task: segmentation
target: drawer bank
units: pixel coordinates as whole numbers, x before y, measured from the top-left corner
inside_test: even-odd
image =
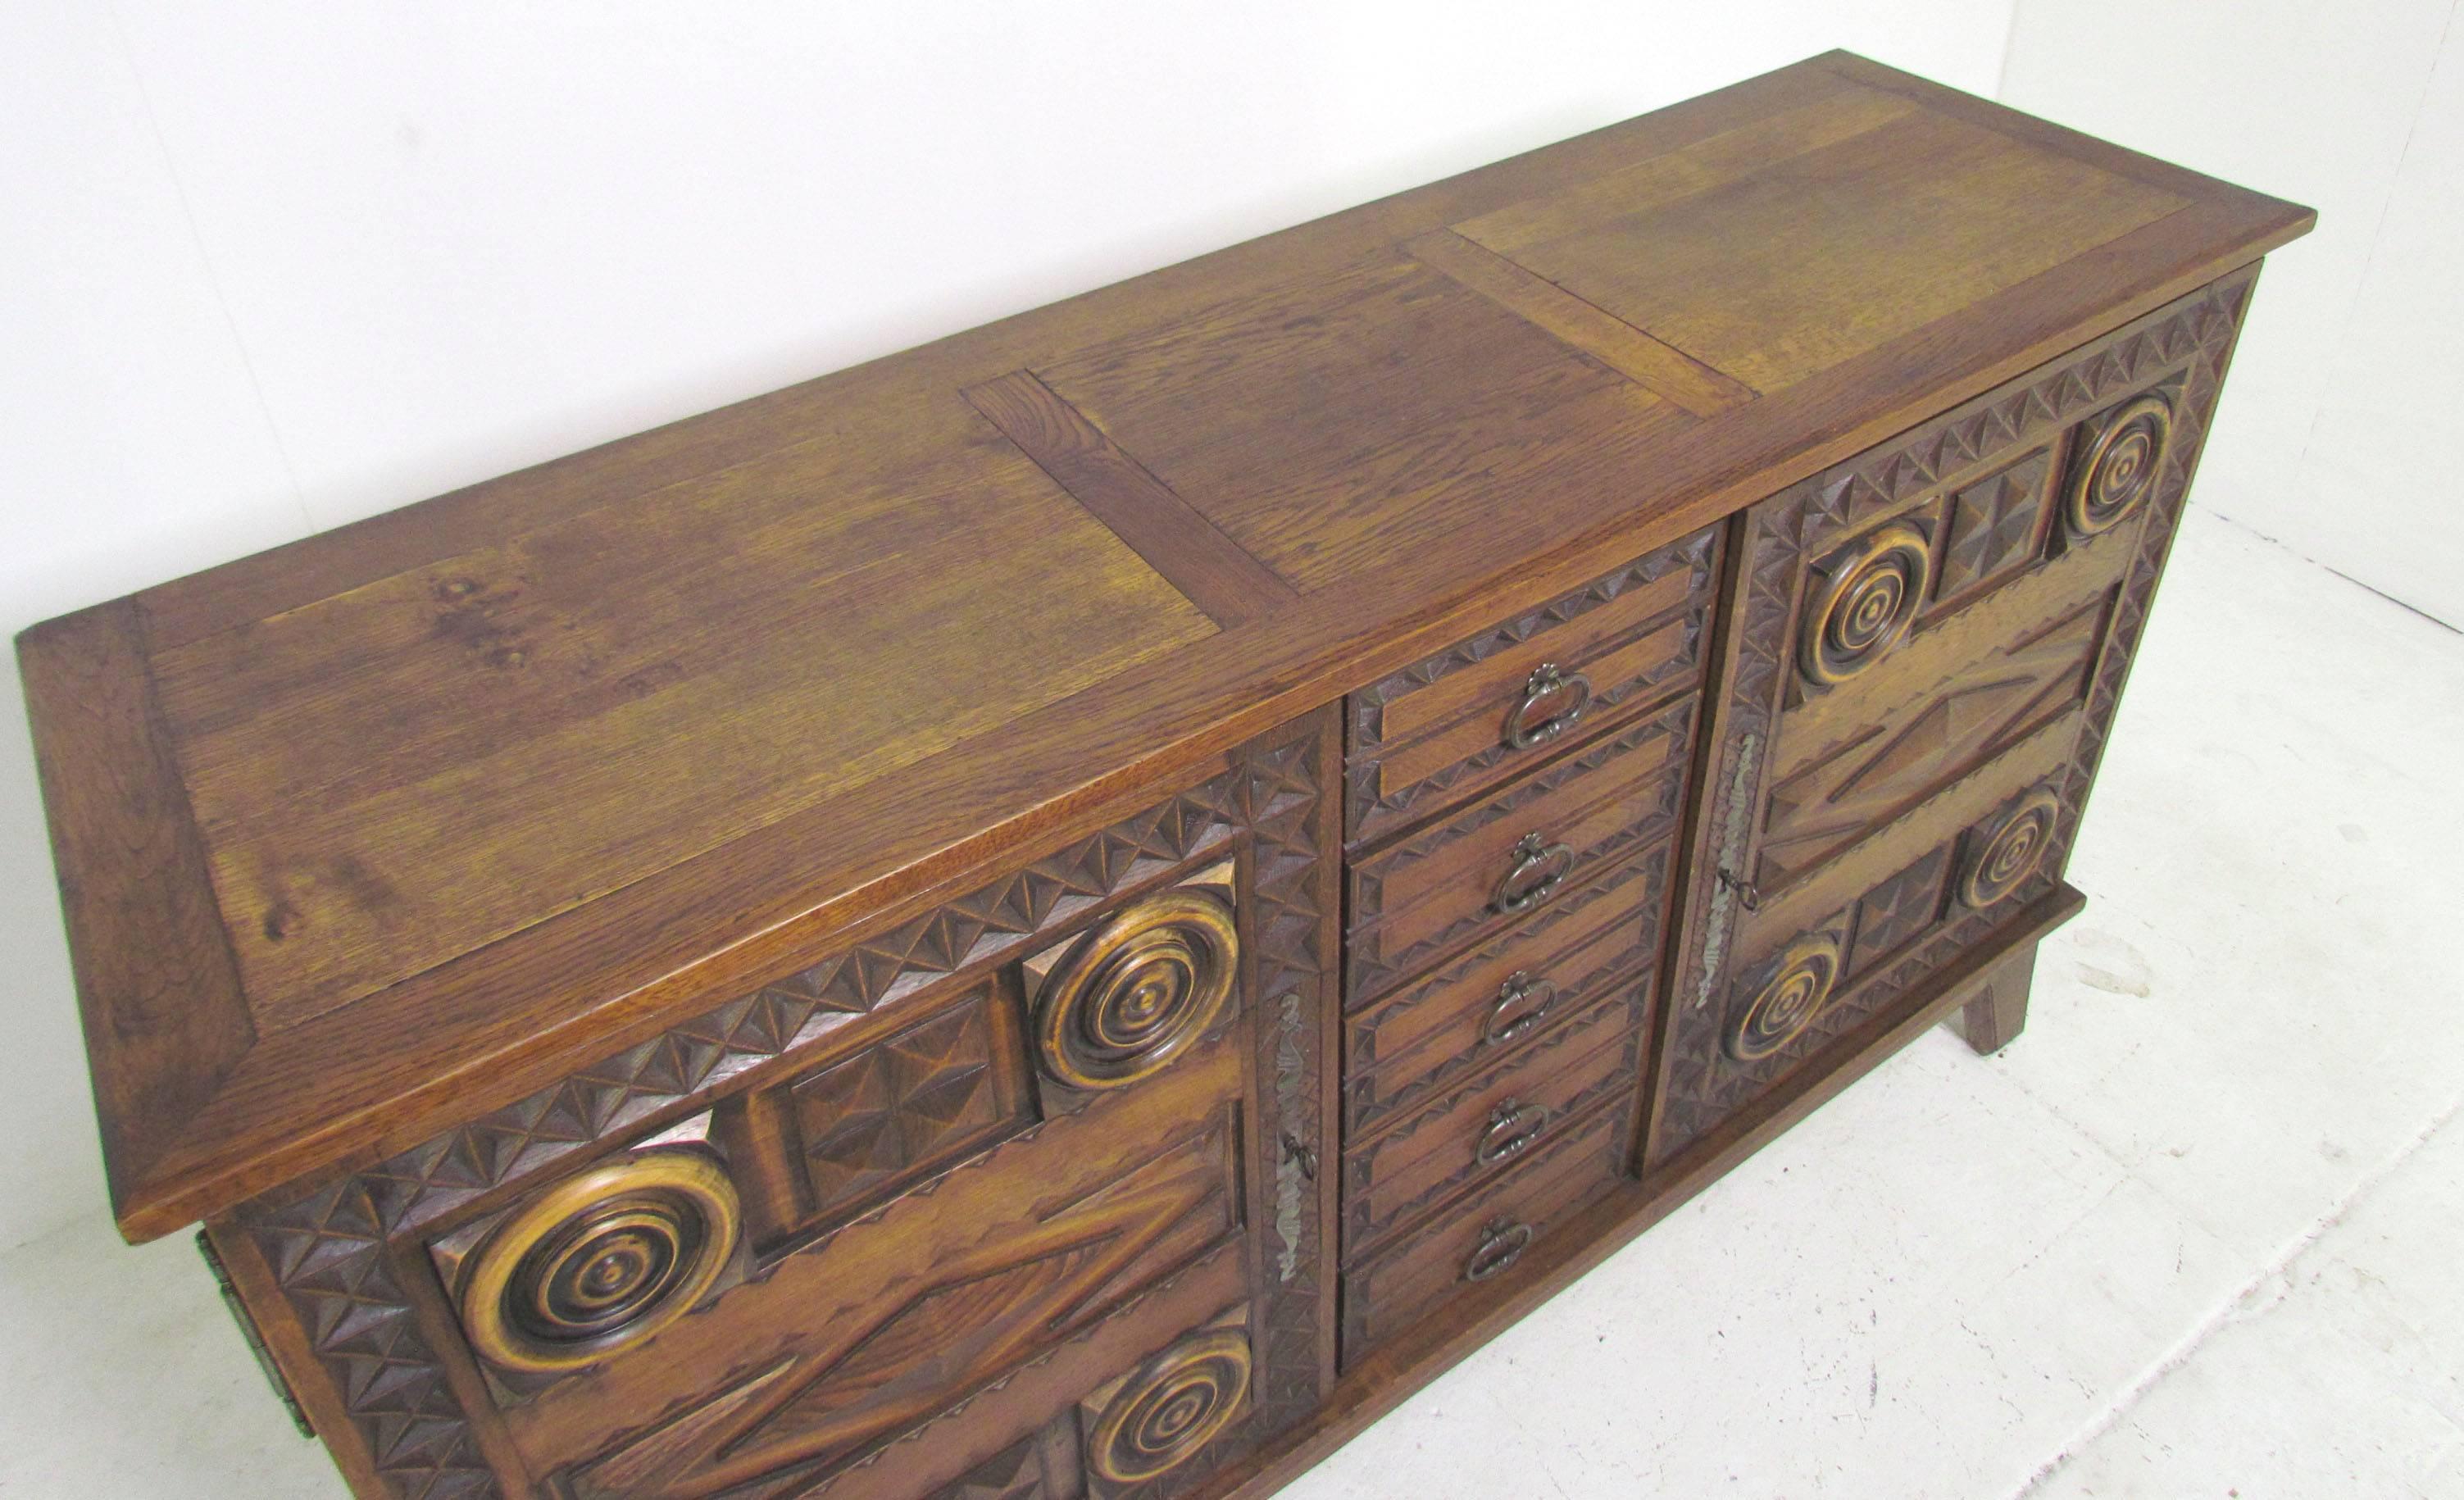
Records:
[[[37,626],[19,640],[118,1222],[138,1241],[193,1225],[272,1378],[362,1497],[1176,1497],[1266,1493],[1938,1020],[1991,1050],[2020,1030],[2036,942],[2081,904],[2062,873],[2263,254],[2308,230],[2308,212],[1837,53],[1525,156]]]

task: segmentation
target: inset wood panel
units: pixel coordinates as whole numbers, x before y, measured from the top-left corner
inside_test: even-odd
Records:
[[[2112,562],[2121,561],[2117,550],[2088,579],[2095,591],[2057,602],[2049,617],[2030,615],[2049,590],[2011,590],[1960,620],[1973,629],[1926,636],[1903,646],[1901,657],[1871,673],[1873,681],[1826,695],[1819,706],[1841,711],[1809,722],[1787,719],[1776,754],[1754,879],[1769,893],[1779,890],[1870,831],[2084,700],[2109,616]],[[2078,585],[2079,576],[2069,573],[2043,575],[2048,584]],[[1812,720],[1815,703],[1797,712]]]
[[[932,1195],[911,1196],[779,1264],[761,1280],[740,1285],[667,1331],[637,1356],[555,1386],[508,1416],[517,1441],[543,1467],[585,1456],[584,1476],[623,1472],[626,1486],[599,1485],[606,1493],[716,1489],[791,1464],[829,1460],[926,1419],[1009,1367],[1134,1302],[1140,1292],[1209,1250],[1224,1251],[1218,1305],[1247,1289],[1241,1265],[1240,1063],[1235,1047],[1218,1045],[1101,1112],[1060,1121],[995,1151]],[[640,1418],[676,1389],[709,1389],[711,1401],[646,1434]]]
[[[1036,368],[1041,379],[1247,551],[1309,591],[1373,568],[1409,548],[1509,546],[1587,521],[1621,484],[1609,478],[1644,445],[1697,419],[1514,313],[1395,251],[1368,257],[1332,278],[1235,299],[1103,342]]]
[[[1025,1120],[1026,1089],[1015,1019],[1003,1007],[1003,998],[987,986],[926,1021],[789,1085],[814,1211],[827,1216],[932,1167],[954,1160]]]
[[[1457,230],[1622,320],[1769,395],[2185,208],[2181,196],[1949,116],[1917,109],[1900,94],[1858,89],[1824,101],[1799,118],[1801,155],[1744,158],[1740,170],[1654,163],[1650,175],[1665,198],[1617,188],[1562,197],[1543,210],[1475,219]]]
[[[165,652],[157,662],[166,721],[187,771],[226,921],[261,1027],[286,1026],[1001,724],[1218,628],[1122,541],[951,394],[952,416],[916,415],[902,437],[807,445],[643,502],[622,504]],[[993,574],[1034,586],[985,586]]]

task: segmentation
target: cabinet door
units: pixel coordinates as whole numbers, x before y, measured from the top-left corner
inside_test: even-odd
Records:
[[[1703,801],[1686,947],[1671,982],[1646,1161],[1655,1167],[1755,1118],[1934,994],[1927,982],[1952,960],[2006,945],[2057,886],[2187,490],[2255,268],[2222,280],[1756,505],[1744,516],[1712,771]]]
[[[1334,1368],[1331,1134],[1341,720],[1331,706],[1232,753],[1217,775],[1128,819],[950,891],[630,1049],[340,1181],[269,1196],[216,1226],[273,1290],[254,1311],[310,1351],[301,1391],[363,1492],[381,1495],[810,1496],[875,1500],[987,1492],[1091,1500],[1178,1495],[1312,1411]]]

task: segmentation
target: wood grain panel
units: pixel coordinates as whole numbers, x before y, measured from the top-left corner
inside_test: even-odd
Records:
[[[1755,392],[1721,372],[1616,319],[1501,255],[1451,231],[1439,231],[1405,241],[1403,248],[1417,259],[1596,359],[1651,391],[1700,416],[1711,416],[1754,398]]]
[[[36,767],[45,800],[87,1041],[109,1166],[117,1177],[128,1159],[152,1154],[201,1107],[257,1037],[210,882],[208,850],[195,825],[172,739],[150,678],[142,611],[122,601],[39,626],[20,639]]]
[[[1599,468],[1653,435],[1693,423],[1691,413],[1612,372],[1514,313],[1395,252],[1385,252],[1326,280],[1225,302],[1111,340],[1037,368],[1049,385],[1245,548],[1309,591],[1324,587],[1403,549],[1473,543],[1501,532],[1496,496],[1510,490],[1523,518],[1580,516],[1597,504]]]
[[[1267,613],[1296,595],[1291,586],[1159,481],[1077,410],[1028,372],[1022,371],[966,389],[965,398],[1015,444],[1220,626],[1227,629]]]
[[[1591,303],[1768,394],[1987,298],[2184,208],[2187,199],[1943,115],[1919,110],[1800,155],[1768,163],[1663,204],[1626,210],[1549,239],[1495,248]],[[1817,276],[1791,273],[1816,253],[1826,269]]]
[[[167,653],[160,664],[165,704],[211,846],[213,871],[256,1017],[269,1029],[309,1019],[443,960],[1011,720],[1217,628],[1041,472],[989,436],[920,467],[874,458],[872,474],[736,475],[691,501],[612,510],[485,554],[458,558]],[[970,564],[994,557],[1035,585],[985,591]],[[848,503],[796,506],[775,485],[834,485]]]

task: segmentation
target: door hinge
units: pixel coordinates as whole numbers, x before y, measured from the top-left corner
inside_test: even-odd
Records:
[[[245,1341],[262,1370],[275,1396],[282,1403],[301,1436],[313,1440],[318,1436],[307,1415],[263,1338],[254,1318],[244,1304],[207,1231],[199,1230],[195,1242],[214,1279],[223,1300],[237,1324]]]

